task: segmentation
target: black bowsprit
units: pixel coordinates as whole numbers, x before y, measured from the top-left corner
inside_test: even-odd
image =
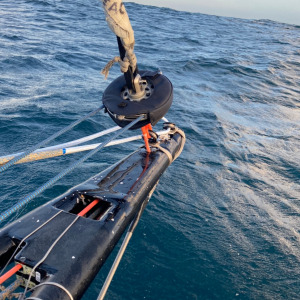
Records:
[[[107,111],[116,124],[122,127],[126,126],[129,123],[140,116],[144,118],[130,129],[137,129],[149,124],[155,125],[168,111],[173,101],[173,87],[169,79],[159,72],[139,71],[140,79],[139,84],[142,90],[144,90],[143,96],[139,99],[137,99],[132,95],[130,90],[128,90],[124,76],[121,76],[114,80],[107,88],[104,93],[102,101]]]
[[[10,270],[2,276],[0,271],[0,285],[16,272],[20,287],[25,289],[22,295],[26,296],[26,291],[33,293],[26,299],[61,300],[79,300],[101,268],[128,226],[142,211],[149,200],[161,176],[170,164],[180,153],[184,144],[185,140],[179,131],[171,133],[162,140],[156,142],[155,150],[151,153],[145,153],[144,149],[139,149],[112,166],[62,195],[38,208],[0,230],[0,269],[10,265]],[[8,288],[4,291],[10,295]]]

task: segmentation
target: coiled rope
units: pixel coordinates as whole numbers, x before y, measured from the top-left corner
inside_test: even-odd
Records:
[[[32,153],[36,150],[42,147],[61,135],[69,131],[77,125],[84,121],[93,116],[97,113],[104,108],[103,104],[102,106],[93,111],[81,118],[77,120],[68,126],[59,131],[43,141],[28,149],[28,150],[17,156],[0,167],[0,173],[6,170],[10,167],[15,164],[22,159]]]
[[[36,197],[45,190],[55,184],[59,180],[69,173],[82,163],[92,156],[107,145],[110,142],[129,129],[142,119],[145,116],[141,115],[141,116],[133,121],[116,133],[110,138],[109,138],[103,143],[102,143],[93,150],[89,152],[80,159],[58,174],[36,190],[24,198],[0,215],[0,223],[2,222],[15,212],[24,206]]]

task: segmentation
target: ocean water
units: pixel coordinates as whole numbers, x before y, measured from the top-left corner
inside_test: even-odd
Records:
[[[125,3],[135,32],[137,62],[140,69],[161,70],[172,81],[174,88],[174,103],[166,117],[187,132],[187,141],[183,153],[164,174],[136,230],[107,294],[107,299],[300,299],[300,289],[300,27],[266,20],[247,20],[176,11],[171,9]],[[96,0],[14,0],[0,0],[0,156],[21,151],[42,140],[100,105],[103,92],[110,82],[120,74],[117,66],[113,67],[106,82],[99,72],[112,57],[118,54],[116,39],[107,27],[100,2]],[[82,154],[15,166],[0,175],[0,211],[5,210],[79,158]],[[56,184],[11,218],[8,222],[42,204],[107,167],[135,149],[140,143],[137,142],[103,150]],[[54,142],[58,143],[78,138],[114,126],[109,117],[101,112]],[[96,299],[112,261],[111,257],[82,299]]]

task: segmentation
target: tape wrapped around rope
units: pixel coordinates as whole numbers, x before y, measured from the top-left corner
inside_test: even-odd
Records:
[[[118,36],[120,37],[125,48],[133,48],[134,42],[135,42],[134,37],[134,32],[130,23],[128,15],[122,0],[116,0],[112,1],[106,0],[102,0],[103,6],[106,16],[106,20],[110,29]]]

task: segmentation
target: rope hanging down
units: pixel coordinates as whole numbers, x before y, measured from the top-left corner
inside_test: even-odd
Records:
[[[140,116],[140,117],[136,119],[123,128],[119,131],[115,133],[112,137],[108,139],[93,150],[89,152],[80,159],[61,172],[32,193],[30,194],[0,215],[0,223],[6,219],[12,214],[28,203],[36,197],[42,192],[51,186],[56,182],[62,178],[73,170],[78,166],[96,153],[103,148],[110,142],[129,129],[142,119],[145,116]]]
[[[110,29],[120,38],[123,46],[126,51],[125,56],[123,60],[118,56],[113,59],[106,65],[102,71],[106,79],[110,69],[114,63],[119,62],[121,68],[121,72],[126,73],[130,65],[134,73],[137,63],[136,57],[134,53],[134,43],[135,45],[134,33],[129,18],[122,0],[102,0],[103,6],[106,16],[106,20]]]

